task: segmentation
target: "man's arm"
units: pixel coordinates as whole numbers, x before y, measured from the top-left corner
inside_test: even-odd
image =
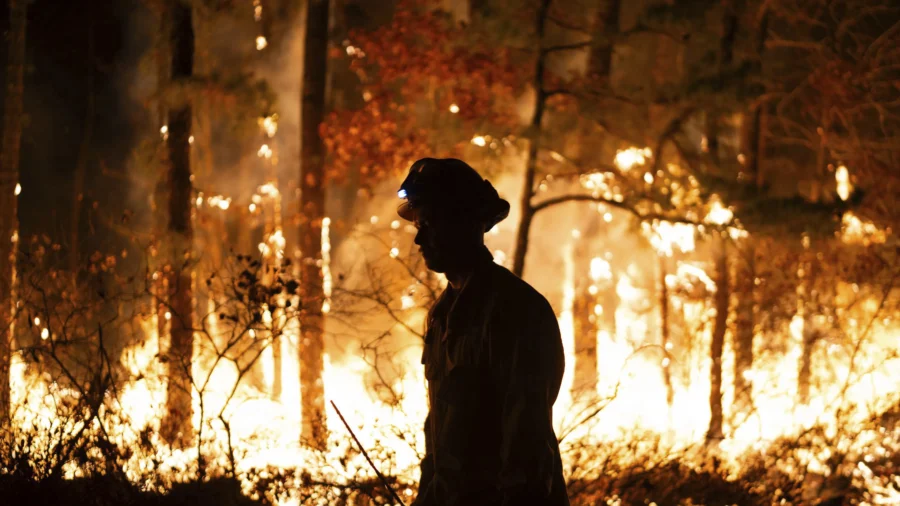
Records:
[[[511,323],[498,330],[504,333],[503,340],[507,345],[502,355],[505,363],[495,374],[495,387],[502,405],[502,430],[500,486],[505,505],[527,504],[529,499],[548,497],[552,488],[558,449],[552,426],[552,404],[556,397],[562,372],[562,347],[558,325],[552,310],[548,307],[530,313],[530,317],[519,320],[520,324]]]

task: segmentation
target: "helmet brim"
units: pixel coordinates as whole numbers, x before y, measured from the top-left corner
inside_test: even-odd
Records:
[[[405,201],[398,207],[397,212],[398,215],[405,220],[411,222],[415,221],[416,216],[416,212],[414,207],[410,201]]]
[[[496,201],[494,207],[496,208],[492,218],[485,221],[486,229],[491,228],[508,217],[510,210],[510,206],[509,202],[501,198]],[[418,213],[417,208],[411,201],[404,201],[397,209],[397,214],[406,221],[413,222],[416,220]]]

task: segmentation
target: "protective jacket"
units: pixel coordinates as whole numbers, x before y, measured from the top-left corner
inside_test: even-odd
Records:
[[[552,425],[552,407],[558,395],[565,365],[560,333],[555,314],[547,300],[527,283],[492,261],[486,248],[472,275],[459,289],[448,286],[439,298],[429,315],[422,361],[427,379],[430,408],[425,424],[426,452],[421,464],[422,477],[415,506],[563,506],[569,504],[564,481],[558,443]]]

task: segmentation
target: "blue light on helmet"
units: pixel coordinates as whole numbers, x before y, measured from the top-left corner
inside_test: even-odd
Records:
[[[398,192],[398,197],[402,199],[406,199],[407,197],[407,191],[404,189],[400,189]]]

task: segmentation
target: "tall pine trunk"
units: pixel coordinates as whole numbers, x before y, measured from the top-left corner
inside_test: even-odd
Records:
[[[180,103],[172,105],[168,115],[168,150],[169,220],[167,229],[169,269],[167,273],[171,312],[170,343],[167,351],[168,377],[166,413],[163,423],[163,437],[173,446],[186,447],[192,438],[192,402],[191,366],[193,361],[192,252],[193,237],[192,214],[192,192],[189,138],[192,124],[192,107],[189,99],[182,95]],[[171,79],[174,86],[182,85],[193,75],[194,37],[191,6],[178,0],[173,0],[170,5],[171,25]]]
[[[819,310],[816,292],[814,288],[817,274],[817,268],[814,255],[806,254],[801,257],[807,259],[801,265],[805,272],[801,283],[802,289],[800,301],[803,321],[801,352],[798,362],[798,402],[803,405],[808,404],[810,397],[812,370],[812,357],[815,345],[821,336],[813,317]]]
[[[599,330],[599,315],[595,315],[596,297],[588,287],[581,287],[576,294],[573,303],[573,332],[575,341],[574,376],[572,391],[575,396],[592,395],[597,389],[598,375],[597,337]]]
[[[94,76],[95,54],[93,17],[91,18],[88,28],[88,54],[87,79],[88,93],[83,136],[76,164],[73,185],[73,202],[72,213],[70,217],[69,264],[70,273],[74,286],[78,277],[81,215],[83,201],[84,185],[93,133],[95,105],[94,88]]]
[[[619,21],[621,6],[621,0],[601,0],[599,8],[598,17],[596,21],[597,30],[605,39],[605,43],[594,45],[591,51],[589,67],[591,74],[600,79],[608,80],[612,69],[612,60],[614,45],[611,38],[619,32]]]
[[[536,19],[536,32],[539,49],[533,81],[533,86],[535,94],[535,107],[529,129],[531,133],[520,202],[520,221],[516,234],[515,246],[512,265],[512,272],[516,275],[521,277],[524,273],[525,259],[528,247],[530,228],[535,212],[532,202],[542,127],[542,121],[545,108],[546,94],[543,84],[543,77],[547,54],[543,47],[543,41],[545,30],[545,23],[551,0],[542,0]]]
[[[302,440],[322,450],[326,445],[325,409],[323,373],[324,334],[325,318],[323,310],[324,294],[321,265],[321,234],[325,208],[324,147],[319,128],[324,119],[327,75],[327,52],[329,17],[329,0],[309,0],[307,7],[301,123],[301,153],[300,246],[303,257],[301,268],[301,305],[303,312],[299,349],[302,414]]]
[[[717,289],[715,299],[716,315],[710,350],[711,367],[710,376],[710,397],[709,402],[711,415],[706,438],[706,444],[714,444],[723,438],[722,375],[722,358],[727,325],[730,296],[727,243],[728,235],[721,231],[717,239],[718,247],[715,258]],[[736,0],[725,0],[723,4],[722,37],[720,41],[718,67],[722,73],[733,63],[734,46],[738,28],[738,16]],[[707,114],[707,134],[709,157],[718,172],[722,169],[720,148],[720,122],[725,111],[714,107]],[[724,77],[716,84],[720,89],[724,87]]]
[[[734,350],[735,355],[733,380],[735,409],[746,413],[752,406],[752,382],[747,374],[753,367],[753,347],[755,323],[754,303],[755,283],[755,250],[748,237],[748,242],[741,250],[736,268],[736,274],[734,282],[734,291],[736,296],[735,319]]]
[[[667,403],[671,408],[674,400],[674,388],[671,371],[671,360],[669,356],[669,351],[671,338],[670,331],[670,297],[666,280],[668,273],[668,264],[666,255],[659,255],[660,287],[659,297],[660,313],[661,345],[664,351],[664,358],[661,365],[664,384],[666,385]]]
[[[27,10],[27,0],[9,0],[10,25],[8,36],[8,49],[2,147],[0,154],[0,426],[6,424],[10,415],[10,365],[14,339],[14,286],[18,236],[17,201],[16,189],[19,181],[19,157],[23,114],[24,76]]]
[[[733,384],[736,409],[748,414],[752,408],[752,380],[746,376],[753,366],[753,347],[756,319],[755,311],[756,275],[756,250],[753,237],[746,237],[742,248],[735,281],[735,291],[737,296],[734,345],[735,355]],[[745,171],[755,182],[757,189],[761,191],[765,184],[765,175],[762,162],[765,150],[764,136],[766,104],[759,104],[749,111],[749,121],[744,120],[741,142],[745,156]],[[761,61],[768,29],[768,13],[764,13],[758,26],[756,56]]]
[[[716,287],[715,302],[716,314],[711,342],[710,356],[711,360],[710,383],[710,395],[709,402],[711,415],[706,438],[706,444],[715,444],[723,438],[722,378],[722,358],[727,325],[730,295],[728,263],[727,238],[722,237],[717,239],[718,243],[715,259],[715,279]]]

